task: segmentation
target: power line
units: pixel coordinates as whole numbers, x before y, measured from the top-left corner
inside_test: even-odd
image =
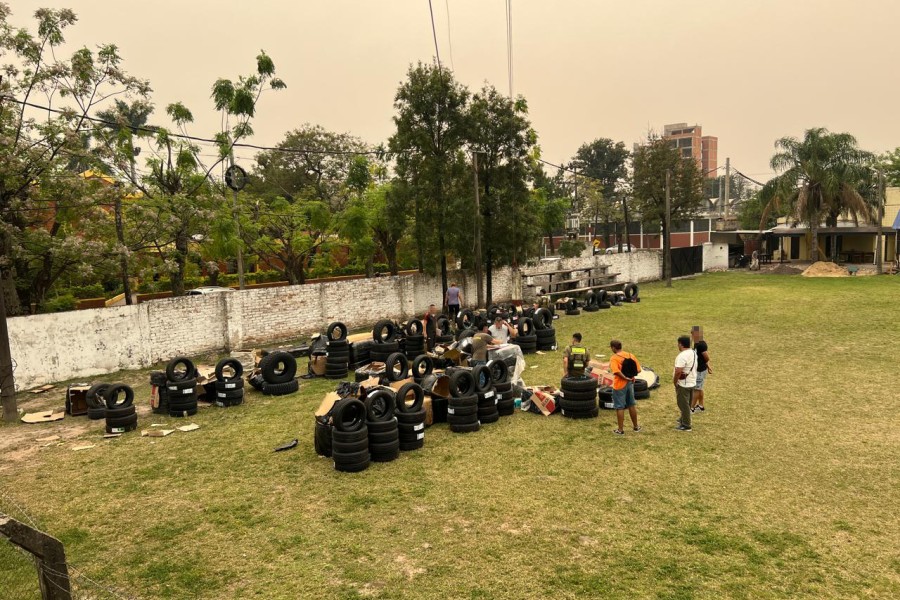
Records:
[[[431,21],[431,25],[433,36],[437,63],[440,72],[442,70],[440,57],[435,25],[433,8],[432,4],[432,0],[429,0],[429,8]]]
[[[455,68],[453,56],[452,43],[451,28],[450,17],[449,0],[445,0],[446,11],[447,15],[447,29],[448,43],[451,66],[451,70],[455,71]]]
[[[511,0],[506,0],[506,23],[507,29],[506,33],[507,43],[507,61],[508,75],[509,95],[511,99],[513,95],[513,64],[512,29]]]

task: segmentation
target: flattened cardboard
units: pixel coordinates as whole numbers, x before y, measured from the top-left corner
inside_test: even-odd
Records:
[[[326,371],[326,364],[327,358],[323,355],[315,355],[310,357],[309,362],[309,368],[311,372],[318,376],[323,376]]]
[[[187,425],[179,426],[175,429],[182,432],[187,432],[194,431],[200,429],[200,426],[194,423],[192,423]]]
[[[426,426],[430,426],[434,423],[434,418],[432,404],[432,399],[430,395],[425,395],[423,406],[425,410],[425,420],[424,422]]]
[[[143,437],[164,437],[169,435],[175,432],[175,429],[153,429],[149,430],[142,430],[141,435]]]
[[[331,410],[335,403],[341,399],[340,395],[335,392],[329,392],[324,398],[321,403],[315,414],[316,417],[324,416]]]
[[[34,413],[27,413],[20,418],[23,423],[34,424],[38,423],[58,421],[63,419],[65,415],[64,411],[56,412],[51,410]]]

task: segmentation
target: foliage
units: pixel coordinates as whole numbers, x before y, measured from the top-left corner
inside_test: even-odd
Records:
[[[580,240],[567,240],[560,241],[559,251],[559,255],[564,258],[573,258],[581,256],[587,248],[584,242]]]
[[[627,178],[627,164],[630,154],[623,142],[615,142],[607,138],[599,138],[580,146],[575,155],[568,165],[570,168],[577,169],[578,173],[599,181],[602,194],[610,200],[616,192],[617,186]]]
[[[70,311],[75,309],[77,305],[76,297],[70,294],[63,294],[50,299],[45,304],[43,309],[47,312],[57,312]]]
[[[551,253],[555,251],[553,245],[553,235],[555,231],[564,227],[566,214],[569,206],[568,200],[561,198],[553,198],[549,197],[547,190],[542,188],[536,188],[531,193],[533,202],[541,233],[549,239]]]
[[[845,133],[832,133],[822,127],[806,130],[803,140],[787,137],[776,140],[776,153],[771,160],[771,167],[781,174],[768,182],[759,193],[763,207],[761,223],[765,221],[772,210],[783,210],[799,222],[808,222],[811,234],[811,260],[818,261],[818,229],[823,221],[834,227],[840,214],[847,212],[855,219],[860,218],[872,219],[871,207],[859,192],[859,187],[867,178],[872,155],[859,149],[855,137]]]
[[[900,146],[892,151],[887,152],[878,157],[877,161],[878,165],[884,172],[886,181],[886,186],[900,187]]]
[[[666,172],[670,173],[670,217],[672,222],[687,220],[694,216],[703,203],[701,174],[695,160],[683,160],[677,149],[670,147],[666,141],[651,134],[645,144],[637,149],[634,155],[634,170],[633,179],[635,207],[645,223],[661,223],[664,227],[665,217],[665,208]]]
[[[741,228],[746,230],[767,229],[774,227],[777,223],[777,218],[784,215],[779,214],[774,210],[770,210],[764,219],[763,214],[765,206],[761,200],[759,191],[748,199],[743,201],[738,208],[738,216]]]

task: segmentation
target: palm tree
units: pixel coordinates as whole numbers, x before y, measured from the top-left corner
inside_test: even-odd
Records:
[[[871,206],[858,191],[859,185],[865,180],[872,154],[859,149],[855,137],[845,133],[832,133],[823,127],[806,130],[803,140],[785,136],[775,142],[776,152],[770,162],[772,169],[781,174],[769,181],[760,192],[760,200],[764,206],[760,224],[760,230],[771,212],[786,212],[798,221],[806,221],[809,225],[812,241],[810,254],[813,261],[819,260],[818,230],[824,219],[829,226],[836,226],[838,217],[847,212],[856,220],[861,216],[868,220],[872,218]]]

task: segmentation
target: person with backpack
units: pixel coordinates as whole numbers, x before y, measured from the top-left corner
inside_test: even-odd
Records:
[[[587,348],[582,345],[582,337],[581,333],[573,333],[571,344],[564,349],[563,370],[563,377],[567,376],[572,377],[584,376],[588,366],[590,354]]]
[[[677,404],[680,411],[680,416],[676,430],[688,432],[692,431],[691,410],[691,400],[697,377],[697,355],[691,347],[691,338],[685,335],[679,337],[677,341],[679,353],[676,357],[673,374],[673,383],[675,387]]]
[[[691,333],[694,344],[694,350],[697,356],[697,380],[694,390],[691,409],[692,413],[701,412],[705,412],[704,395],[704,386],[707,375],[712,375],[712,369],[708,349],[708,345],[704,338],[701,326],[693,326]]]
[[[622,342],[614,339],[609,343],[612,354],[610,361],[610,370],[614,377],[612,396],[617,415],[617,428],[612,432],[617,435],[624,435],[624,413],[627,408],[635,432],[641,431],[638,420],[634,390],[634,380],[641,370],[641,366],[636,356],[622,350]]]

